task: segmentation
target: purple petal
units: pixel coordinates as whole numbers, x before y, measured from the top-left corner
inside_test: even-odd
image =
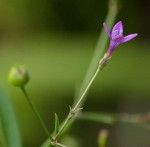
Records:
[[[124,43],[136,37],[138,34],[131,34],[125,37],[124,38],[122,42],[123,43]]]
[[[121,21],[117,22],[119,23],[116,23],[112,30],[112,39],[117,37],[118,36],[123,36],[123,26]]]
[[[105,24],[107,23],[103,23],[103,25],[110,39],[111,39],[111,33],[107,25]]]

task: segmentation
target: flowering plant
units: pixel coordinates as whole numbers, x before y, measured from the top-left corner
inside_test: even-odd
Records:
[[[57,115],[55,115],[55,127],[54,134],[52,137],[50,134],[41,117],[37,109],[34,105],[32,101],[28,95],[25,89],[24,85],[27,83],[28,79],[29,79],[27,70],[19,66],[16,67],[11,69],[9,77],[10,81],[13,85],[18,86],[21,88],[27,99],[35,114],[39,120],[45,132],[48,136],[50,140],[50,144],[54,146],[61,147],[66,147],[66,146],[61,144],[58,142],[61,134],[62,134],[64,130],[72,118],[82,109],[80,106],[80,105],[88,91],[92,84],[95,79],[99,73],[103,68],[104,67],[111,56],[116,47],[120,44],[128,41],[132,39],[138,35],[136,34],[132,34],[125,37],[123,35],[123,26],[121,21],[120,21],[113,27],[112,32],[111,34],[110,31],[106,24],[104,22],[104,26],[109,37],[111,41],[110,40],[110,45],[108,51],[100,61],[97,69],[95,73],[91,79],[83,92],[81,96],[77,101],[74,106],[70,107],[70,110],[67,117],[64,122],[60,127],[59,124],[59,120]]]
[[[52,146],[59,147],[68,147],[62,143],[59,142],[61,142],[60,138],[63,134],[64,133],[66,128],[78,117],[78,119],[81,115],[77,115],[80,113],[81,114],[81,110],[83,109],[83,101],[85,98],[89,89],[100,72],[106,65],[112,54],[115,50],[117,46],[130,40],[136,37],[138,35],[136,34],[132,34],[124,37],[123,34],[123,26],[121,21],[119,21],[119,22],[115,24],[111,32],[105,22],[104,24],[103,24],[106,31],[108,35],[110,40],[110,44],[108,49],[107,51],[101,59],[101,61],[99,56],[101,56],[100,52],[99,52],[94,56],[95,65],[91,64],[92,66],[89,76],[86,81],[87,82],[83,82],[85,86],[81,86],[81,92],[75,101],[73,105],[69,107],[69,112],[67,116],[64,121],[63,120],[61,124],[59,124],[59,119],[56,113],[55,116],[55,125],[53,133],[50,133],[41,116],[36,107],[32,101],[26,90],[25,86],[29,80],[29,74],[27,69],[23,66],[16,66],[12,68],[9,74],[9,79],[10,83],[16,86],[20,87],[26,98],[28,102],[35,114],[40,123],[48,138],[48,142],[44,143],[42,147]],[[108,134],[107,130],[103,130],[99,135],[99,146],[101,147],[105,147],[107,139]],[[111,28],[114,22],[115,18],[116,17],[110,17],[112,13],[116,12],[115,16],[117,13],[117,9],[113,9],[115,8],[114,6],[116,5],[111,5],[110,10],[111,8],[111,10],[108,15],[107,21],[106,21]],[[98,51],[103,51],[106,45],[108,38],[107,36],[107,39],[102,39],[98,41],[98,44],[104,44],[102,48],[98,45],[98,47],[97,45]],[[109,117],[109,119],[105,120],[105,115],[104,118],[103,122],[107,123],[111,124],[110,123],[114,122],[115,118],[113,117]],[[104,35],[103,32],[101,37],[99,38],[102,38],[106,33]],[[88,117],[92,120],[93,116],[90,118],[88,113]],[[84,118],[83,116],[87,116],[85,114],[81,116]],[[96,65],[97,69],[93,67]],[[22,145],[18,146],[16,147],[22,147],[20,146]],[[96,59],[98,59],[98,61],[95,60]]]

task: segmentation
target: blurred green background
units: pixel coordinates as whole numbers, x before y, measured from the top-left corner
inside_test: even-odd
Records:
[[[24,147],[35,147],[39,146],[45,141],[46,137],[42,129],[28,105],[23,95],[19,89],[12,86],[7,82],[7,75],[11,66],[17,64],[25,64],[30,71],[31,79],[27,87],[29,93],[39,110],[50,131],[53,131],[54,121],[54,113],[56,112],[62,121],[66,116],[69,110],[68,106],[72,104],[77,87],[81,84],[89,64],[108,9],[107,5],[108,1],[102,0],[75,0],[21,0],[2,0],[0,4],[0,80],[1,84],[6,90],[11,97],[18,121]],[[121,0],[120,5],[121,9],[116,21],[122,20],[124,25],[124,34],[137,33],[139,34],[138,38],[119,46],[108,66],[101,74],[94,83],[89,93],[88,98],[84,107],[84,111],[103,112],[126,113],[132,114],[137,113],[147,113],[150,108],[150,70],[149,66],[150,60],[150,52],[149,48],[150,44],[150,28],[149,30],[150,23],[149,19],[150,1],[131,0]],[[149,147],[150,143],[149,139],[150,131],[144,129],[131,124],[125,124],[119,123],[114,126],[111,126],[100,123],[96,123],[78,120],[71,131],[71,136],[63,140],[75,139],[75,143],[79,142],[80,147],[90,147],[97,146],[97,140],[98,132],[102,129],[107,127],[110,131],[110,136],[108,142],[108,147],[125,147],[129,146],[136,147]],[[78,147],[78,145],[73,146]]]

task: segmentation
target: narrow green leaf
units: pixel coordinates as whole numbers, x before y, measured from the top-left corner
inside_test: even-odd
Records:
[[[54,134],[56,135],[58,133],[59,129],[59,120],[57,114],[55,112],[55,127]]]
[[[9,97],[0,86],[0,118],[2,131],[5,143],[7,147],[20,147],[22,146],[21,142],[20,135],[17,122],[13,108]]]

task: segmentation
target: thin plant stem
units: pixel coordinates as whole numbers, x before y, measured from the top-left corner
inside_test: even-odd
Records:
[[[78,92],[74,98],[73,106],[74,105],[75,105],[78,100],[78,99],[82,94],[85,88],[89,82],[97,67],[97,64],[102,56],[104,51],[106,48],[108,40],[109,39],[107,34],[106,33],[104,28],[103,28],[99,36],[94,52],[90,63],[86,73],[83,81],[80,87]],[[109,0],[108,3],[108,11],[105,21],[111,29],[113,25],[115,20],[116,20],[116,17],[119,11],[119,0]],[[79,107],[82,107],[82,104],[83,106],[86,99],[86,97],[84,97],[84,99],[80,105]]]
[[[102,31],[98,39],[96,47],[90,64],[86,74],[83,82],[78,93],[75,97],[73,104],[75,107],[75,105],[78,101],[77,97],[78,98],[79,98],[83,92],[83,91],[88,83],[95,70],[96,70],[97,64],[103,53],[105,48],[106,48],[107,43],[108,39],[108,37],[104,29],[102,29]],[[116,19],[116,17],[119,11],[119,5],[118,7],[119,0],[109,0],[108,11],[105,21],[111,29],[112,25],[113,27],[114,22]],[[75,116],[71,121],[68,122],[71,122],[66,124],[68,124],[67,126],[65,125],[65,128],[70,128],[74,121],[75,120]],[[46,147],[50,144],[49,140],[46,140],[42,145],[41,147]],[[84,98],[80,104],[80,106],[78,104],[78,107],[81,107],[84,105],[85,97]],[[67,121],[68,121],[66,118],[64,122]],[[63,126],[64,124],[64,123],[60,125],[61,126]],[[63,132],[64,134],[64,130],[63,128]],[[62,135],[62,130],[61,133]]]
[[[61,127],[59,131],[56,135],[54,139],[55,140],[57,140],[59,136],[63,131],[68,123],[69,123],[70,119],[74,116],[74,113],[75,115],[78,110],[78,107],[82,101],[84,97],[88,91],[91,86],[93,82],[97,76],[100,70],[102,69],[101,66],[99,66],[96,71],[95,73],[91,79],[89,83],[85,89],[83,93],[79,99],[74,107],[75,108],[70,109],[70,111],[66,119]]]
[[[75,111],[78,107],[81,102],[85,96],[92,84],[98,74],[100,70],[100,68],[98,67],[95,73],[89,83],[81,96],[75,105],[73,109]]]
[[[43,129],[47,135],[50,139],[52,142],[52,138],[49,132],[42,119],[37,109],[28,95],[27,92],[24,87],[21,87],[21,89],[25,96],[28,102],[36,116],[40,123]]]

